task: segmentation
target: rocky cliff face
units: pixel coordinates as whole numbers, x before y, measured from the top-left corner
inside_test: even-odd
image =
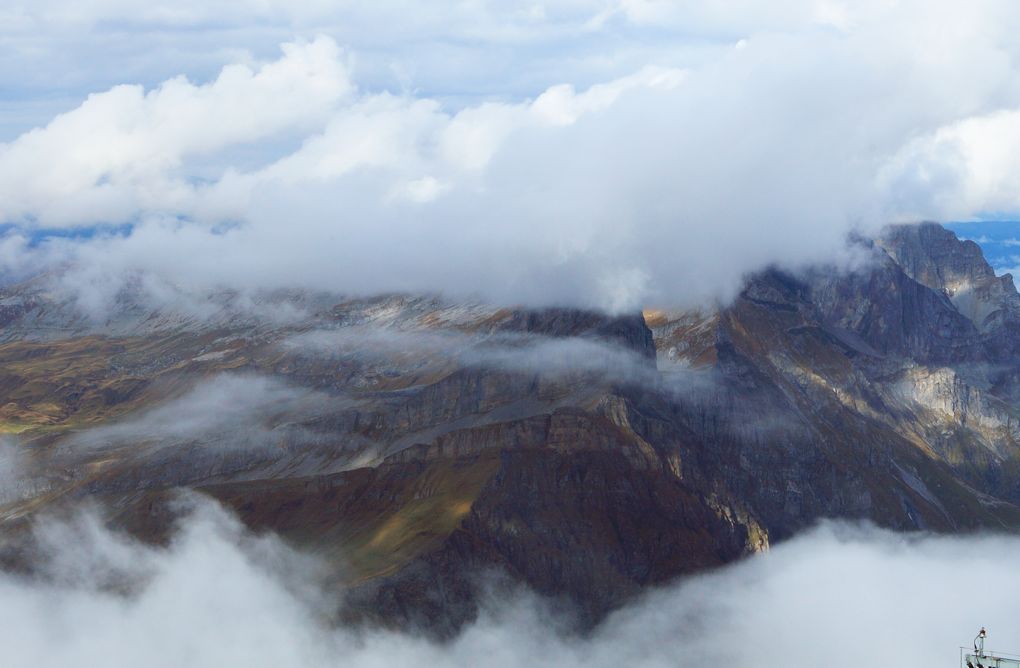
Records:
[[[732,415],[768,415],[766,422],[779,424],[760,439],[792,448],[787,479],[797,503],[779,506],[782,488],[759,490],[748,484],[742,499],[767,491],[764,498],[751,504],[777,536],[800,527],[805,514],[803,500],[812,502],[807,517],[863,515],[894,526],[952,529],[999,519],[977,518],[987,509],[1003,509],[984,495],[1016,503],[1017,407],[1013,390],[1017,364],[1008,344],[998,340],[1017,325],[1012,305],[1018,298],[1010,283],[998,280],[968,243],[933,225],[893,228],[872,249],[867,265],[848,274],[818,269],[798,278],[771,270],[753,278],[735,303],[711,317],[714,339],[697,330],[690,345],[670,334],[671,317],[654,322],[662,362],[679,363],[717,369],[726,387],[741,377],[755,394],[733,398]],[[961,286],[965,276],[1011,290],[985,293],[994,296],[994,318],[982,318],[980,327],[959,309],[946,285]],[[744,445],[740,456],[751,461],[762,454]],[[823,469],[840,471],[825,483],[816,476]],[[773,471],[776,464],[764,459],[753,467]],[[733,424],[736,419],[724,416],[722,424]],[[771,397],[762,411],[763,396]]]
[[[110,509],[110,521],[150,540],[163,540],[181,487],[219,499],[252,528],[270,530],[325,560],[324,586],[336,589],[339,615],[451,632],[473,616],[486,579],[494,573],[570,605],[582,625],[591,625],[643,587],[753,554],[824,517],[862,518],[893,528],[945,531],[1020,526],[1020,355],[1017,351],[1020,301],[1010,279],[996,278],[976,247],[933,225],[894,228],[865,247],[871,259],[851,273],[819,268],[797,277],[773,269],[752,277],[736,301],[721,308],[615,317],[566,309],[533,311],[401,296],[348,300],[326,295],[273,295],[242,308],[231,295],[217,295],[197,313],[170,313],[124,298],[125,309],[101,324],[81,318],[35,283],[7,290],[0,329],[0,425],[18,456],[19,473],[0,499],[1,535],[17,537],[34,514],[91,497]],[[18,541],[10,540],[1,562],[19,566]]]
[[[1015,324],[1020,316],[1020,301],[1011,274],[997,277],[991,267],[985,260],[979,246],[973,241],[959,241],[953,233],[938,225],[925,224],[913,226],[896,226],[876,242],[911,279],[949,298],[958,312],[968,318],[980,332],[994,332]]]

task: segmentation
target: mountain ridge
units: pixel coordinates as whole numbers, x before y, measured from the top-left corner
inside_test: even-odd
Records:
[[[90,499],[110,508],[109,522],[147,540],[165,540],[181,487],[219,500],[252,529],[272,532],[325,561],[338,615],[450,634],[478,613],[479,573],[496,572],[571,607],[586,628],[647,587],[757,553],[827,517],[858,519],[901,530],[952,532],[1020,528],[1020,299],[1010,277],[997,277],[973,245],[933,224],[894,227],[861,245],[867,261],[847,271],[818,267],[797,275],[771,268],[751,277],[733,303],[690,311],[653,310],[618,317],[570,309],[515,309],[394,295],[367,300],[293,295],[300,303],[282,322],[245,313],[223,295],[207,320],[170,317],[133,305],[111,326],[83,321],[37,288],[5,291],[0,329],[0,419],[24,459],[15,491],[0,502],[3,562],[30,568],[19,542],[37,514]]]

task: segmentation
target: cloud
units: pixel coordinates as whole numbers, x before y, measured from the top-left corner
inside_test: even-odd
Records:
[[[870,231],[891,220],[946,217],[1012,205],[1010,143],[1020,103],[1014,31],[1020,16],[1009,3],[987,0],[975,3],[785,2],[766,10],[724,4],[643,2],[540,3],[521,13],[483,3],[422,13],[420,26],[402,28],[387,23],[407,6],[388,2],[373,11],[260,3],[257,12],[274,26],[323,26],[324,36],[285,43],[282,56],[253,64],[251,54],[239,53],[204,85],[175,77],[153,86],[115,86],[0,148],[0,199],[10,223],[2,269],[71,264],[86,278],[100,270],[113,281],[145,272],[184,289],[311,288],[351,294],[439,292],[506,303],[583,305],[619,311],[645,304],[684,306],[732,298],[747,273],[775,263],[794,267],[840,257],[848,231]],[[515,45],[521,69],[534,73],[530,89],[471,79],[457,104],[436,90],[359,83],[359,54],[380,55],[372,37],[425,55],[456,38],[482,45]],[[147,9],[136,15],[136,30],[239,21],[236,9],[215,5]],[[100,27],[124,7],[114,1],[75,11],[56,1],[47,13],[24,7],[19,15],[31,24]],[[70,228],[99,222],[130,225],[126,234],[50,238],[17,254],[17,241],[48,227]],[[624,44],[625,51],[653,36],[637,58],[594,57],[595,45]],[[367,33],[339,43],[327,23],[342,17]],[[92,284],[74,273],[66,284],[89,290]],[[688,50],[662,45],[675,35]],[[712,47],[691,50],[700,39]],[[558,56],[564,67],[547,69]]]
[[[808,663],[821,657],[834,668],[862,666],[892,655],[908,665],[950,664],[982,625],[990,629],[990,647],[1010,650],[1011,630],[1020,608],[1020,581],[1010,557],[1020,545],[1016,537],[977,535],[967,537],[905,536],[862,526],[828,524],[775,547],[770,553],[654,591],[610,617],[589,636],[562,635],[551,610],[527,594],[488,604],[481,618],[448,643],[438,644],[413,635],[381,630],[339,628],[328,621],[340,599],[316,586],[321,566],[268,535],[253,537],[213,505],[201,503],[182,522],[167,548],[145,546],[103,528],[93,515],[83,514],[72,521],[44,523],[36,527],[34,543],[35,578],[0,575],[0,636],[10,665],[52,666],[98,662],[111,666],[231,665],[374,666],[460,666],[484,656],[489,665],[500,667],[551,664],[566,666],[782,665],[794,658]],[[978,586],[982,596],[960,595]],[[64,549],[72,538],[80,549]]]
[[[13,223],[27,218],[56,226],[128,220],[138,212],[153,209],[173,210],[188,187],[174,174],[186,159],[207,156],[229,146],[265,139],[288,129],[318,129],[336,102],[351,90],[338,47],[329,39],[320,39],[306,44],[284,44],[282,57],[255,70],[241,63],[224,67],[213,83],[195,85],[182,76],[168,80],[150,92],[137,85],[123,85],[92,95],[75,110],[55,117],[46,127],[30,131],[0,149],[0,219]]]
[[[6,660],[13,666],[59,666],[75,664],[136,665],[226,665],[248,657],[253,665],[329,665],[331,643],[317,622],[313,596],[285,574],[291,570],[311,574],[303,560],[273,539],[247,536],[234,521],[209,506],[198,506],[167,550],[148,547],[106,531],[95,517],[84,513],[76,521],[44,524],[36,529],[35,541],[39,578],[35,582],[7,575],[0,580],[4,602],[0,606],[1,637],[11,647]],[[71,553],[65,549],[71,540],[78,548]]]
[[[401,0],[382,0],[371,4],[272,0],[152,2],[142,5],[130,0],[94,0],[84,4],[60,0],[12,0],[0,9],[0,81],[4,82],[5,104],[0,110],[0,140],[6,140],[78,104],[75,97],[129,80],[151,87],[184,71],[198,80],[212,79],[224,64],[273,58],[279,43],[324,34],[356,51],[359,83],[371,90],[408,90],[460,104],[483,101],[485,97],[532,97],[550,85],[567,81],[583,86],[639,70],[654,47],[646,40],[626,39],[619,29],[592,31],[585,24],[607,4],[599,0],[538,1],[524,5],[489,2],[458,3],[447,2],[426,6]],[[602,37],[610,38],[614,48],[610,57]]]
[[[74,447],[90,444],[96,447],[134,446],[149,441],[189,442],[199,440],[216,444],[217,448],[238,447],[250,443],[254,433],[270,430],[273,420],[292,412],[315,393],[289,387],[284,382],[263,376],[236,374],[222,374],[201,382],[186,394],[137,416],[109,425],[83,431],[73,442]]]
[[[50,493],[53,499],[65,493],[82,502],[76,492],[83,486],[117,490],[190,486],[214,480],[311,474],[369,465],[379,457],[379,444],[361,434],[342,429],[333,422],[363,406],[363,401],[343,394],[331,394],[260,375],[238,372],[197,379],[187,391],[98,426],[73,430],[57,435],[50,447],[33,452],[32,441],[0,436],[0,504],[12,504],[4,511],[16,515],[24,511],[20,503]]]
[[[159,447],[201,444],[208,452],[219,453],[241,450],[250,454],[258,449],[291,441],[318,440],[300,428],[300,421],[354,406],[356,401],[343,397],[331,397],[311,389],[292,386],[276,379],[258,375],[224,373],[199,382],[185,394],[136,415],[131,415],[118,422],[77,432],[62,443],[61,449],[71,453],[98,448],[127,448],[136,452],[141,444],[154,444]]]
[[[654,363],[631,350],[596,338],[572,337],[557,337],[512,333],[501,333],[482,335],[440,330],[404,329],[374,326],[354,326],[331,330],[313,330],[290,337],[282,343],[286,349],[302,354],[334,358],[353,356],[360,360],[391,361],[398,365],[415,366],[454,364],[463,367],[492,369],[515,373],[529,373],[552,378],[575,374],[590,374],[611,382],[656,384],[659,379]]]
[[[917,211],[936,210],[950,217],[966,218],[982,211],[1003,212],[1020,210],[1020,199],[1018,195],[1020,160],[1017,156],[1020,145],[1020,109],[1010,109],[972,117],[945,125],[907,145],[890,165],[888,178],[893,181],[893,187],[904,197],[914,197],[913,203]]]

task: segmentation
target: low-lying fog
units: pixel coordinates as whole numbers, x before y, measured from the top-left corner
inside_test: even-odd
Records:
[[[199,503],[166,549],[148,547],[103,529],[95,514],[84,513],[72,522],[45,521],[35,528],[42,576],[32,580],[8,574],[0,576],[0,645],[4,666],[432,666],[476,666],[482,656],[486,666],[747,666],[816,665],[853,668],[868,665],[953,666],[960,646],[968,643],[982,624],[990,630],[989,647],[1020,650],[1020,571],[1015,564],[1020,538],[989,535],[970,537],[904,536],[861,525],[825,524],[773,549],[770,554],[654,591],[611,617],[589,637],[566,636],[541,602],[523,593],[512,600],[490,601],[482,617],[444,645],[412,635],[379,630],[366,633],[331,626],[324,621],[335,601],[315,586],[315,561],[290,550],[271,537],[254,537],[210,503]]]

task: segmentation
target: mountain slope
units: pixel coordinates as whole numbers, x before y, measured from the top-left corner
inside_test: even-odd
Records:
[[[898,227],[863,245],[869,260],[851,272],[819,268],[796,277],[774,269],[751,277],[736,301],[723,307],[618,317],[566,309],[535,311],[398,296],[351,300],[328,295],[272,294],[252,301],[224,293],[180,309],[154,308],[128,290],[121,297],[121,309],[99,323],[82,316],[37,281],[7,290],[0,334],[0,421],[17,456],[18,475],[2,488],[3,562],[29,569],[20,541],[35,514],[92,499],[109,508],[109,521],[149,540],[166,540],[183,487],[218,499],[255,530],[270,530],[323,559],[325,585],[337,591],[338,615],[450,632],[477,613],[477,600],[493,572],[570,605],[585,627],[648,586],[760,551],[825,517],[861,518],[892,528],[949,531],[1020,527],[1020,358],[1016,347],[1020,300],[1009,278],[997,278],[973,247],[935,225]]]

